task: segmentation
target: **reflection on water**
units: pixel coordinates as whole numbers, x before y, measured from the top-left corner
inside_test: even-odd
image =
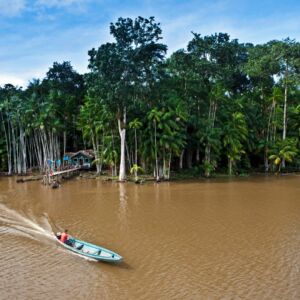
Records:
[[[53,190],[35,181],[16,185],[15,178],[0,178],[0,227],[1,255],[0,264],[1,278],[0,283],[1,299],[81,299],[86,297],[100,299],[215,299],[223,298],[262,299],[300,299],[300,250],[300,176],[289,176],[275,178],[261,177],[231,180],[218,180],[178,183],[167,183],[138,185],[129,183],[103,183],[98,180],[75,179],[64,183],[60,189]],[[116,266],[84,260],[72,254],[58,244],[52,234],[58,228],[66,228],[77,237],[111,249],[121,254],[126,261]]]
[[[122,226],[126,226],[127,222],[127,204],[128,198],[126,194],[126,188],[124,183],[118,183],[119,195],[120,204],[119,207],[119,216],[120,222],[124,225]]]

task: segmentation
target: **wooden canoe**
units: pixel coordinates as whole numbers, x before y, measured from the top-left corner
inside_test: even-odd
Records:
[[[80,255],[93,259],[100,261],[108,262],[113,263],[118,263],[122,261],[124,259],[120,255],[114,252],[103,247],[101,247],[72,237],[67,241],[69,241],[71,245],[64,243],[63,243],[57,238],[58,242],[66,248]]]

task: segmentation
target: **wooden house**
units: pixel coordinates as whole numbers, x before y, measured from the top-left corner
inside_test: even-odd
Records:
[[[67,162],[68,165],[75,166],[79,166],[83,169],[89,169],[92,167],[92,163],[95,157],[94,154],[92,150],[81,150],[79,151],[74,153],[72,152],[66,153],[64,156],[64,161]]]

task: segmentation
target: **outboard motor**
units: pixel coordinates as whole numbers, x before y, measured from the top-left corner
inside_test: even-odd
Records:
[[[60,240],[61,236],[61,234],[62,233],[58,232],[56,234],[57,239]]]

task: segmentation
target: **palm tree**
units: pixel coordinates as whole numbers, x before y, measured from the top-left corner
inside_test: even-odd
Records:
[[[158,109],[157,108],[153,108],[148,115],[148,120],[153,122],[154,128],[154,138],[155,156],[155,172],[156,180],[159,181],[159,172],[158,163],[157,144],[157,124],[160,123],[162,115],[162,112],[158,111]]]
[[[227,150],[228,164],[228,169],[229,175],[232,175],[232,167],[238,159],[239,161],[241,156],[244,152],[245,154],[244,147],[241,141],[246,141],[248,133],[247,125],[245,120],[245,116],[240,112],[234,112],[232,116],[231,120],[228,120],[228,124],[225,125],[224,132],[225,134],[223,142]]]
[[[135,178],[135,182],[138,182],[138,173],[139,171],[143,171],[143,169],[139,166],[137,164],[133,164],[132,168],[130,169],[130,173],[132,174],[134,173]]]
[[[274,165],[278,167],[278,168],[277,172],[280,173],[281,172],[282,162],[284,161],[288,162],[292,162],[294,158],[300,152],[297,148],[297,139],[289,138],[288,138],[277,143],[276,147],[272,150],[273,154],[270,155],[269,158],[273,163]]]
[[[138,168],[137,155],[138,151],[137,140],[137,129],[140,129],[142,127],[142,123],[140,122],[138,118],[135,118],[134,120],[129,123],[129,128],[130,128],[134,129],[135,143],[135,161],[134,166],[135,164]],[[133,166],[132,170],[133,169],[134,170],[135,178],[137,178],[137,173],[138,169]]]

